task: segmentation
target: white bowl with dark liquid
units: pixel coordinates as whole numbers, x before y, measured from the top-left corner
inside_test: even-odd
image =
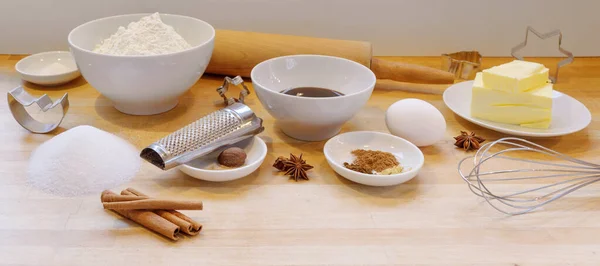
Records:
[[[329,139],[340,131],[343,124],[353,117],[366,103],[370,97],[376,82],[376,77],[370,69],[356,62],[337,57],[318,55],[294,55],[274,58],[263,62],[254,67],[251,74],[254,89],[264,108],[277,120],[277,124],[286,135],[300,140],[311,141],[319,141]],[[307,97],[311,95],[299,96],[284,94],[283,91],[301,87],[313,87],[336,91],[344,95],[331,97]]]

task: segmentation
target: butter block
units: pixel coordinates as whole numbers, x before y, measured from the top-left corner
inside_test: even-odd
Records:
[[[510,93],[505,91],[490,89],[483,80],[483,73],[477,73],[472,90],[471,112],[471,116],[477,118],[495,122],[520,125],[520,126],[534,128],[549,128],[552,116],[552,107],[553,101],[552,97],[553,89],[553,84],[547,83],[525,92]]]
[[[533,123],[526,124],[522,124],[519,126],[530,128],[547,129],[550,127],[551,121],[552,120],[544,120],[544,121]]]
[[[552,97],[553,91],[553,83],[545,83],[542,85],[525,92],[509,93],[504,91],[491,89],[487,84],[483,82],[482,75],[481,72],[476,74],[472,90],[473,100],[480,104],[494,106],[507,106],[511,105],[528,106],[534,108],[551,109],[553,101]]]
[[[482,71],[483,75],[483,81],[487,88],[509,92],[525,92],[548,83],[549,71],[544,65],[537,63],[518,60],[511,61],[512,62],[490,68]]]

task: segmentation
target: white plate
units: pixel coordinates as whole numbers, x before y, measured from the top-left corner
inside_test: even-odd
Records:
[[[358,131],[338,135],[330,139],[324,146],[324,154],[329,164],[336,173],[354,182],[371,186],[389,186],[403,183],[415,177],[424,164],[424,157],[420,149],[408,141],[399,137],[384,133],[369,131]],[[352,162],[354,158],[351,152],[356,149],[360,149],[377,150],[389,152],[395,155],[400,163],[406,169],[402,173],[390,175],[373,175],[360,173],[343,167],[343,162]]]
[[[228,169],[219,169],[217,161],[217,157],[225,148],[220,149],[198,159],[192,161],[180,166],[179,169],[183,172],[195,178],[208,181],[221,182],[235,180],[249,175],[258,169],[266,157],[267,147],[265,143],[261,138],[254,136],[254,137],[237,143],[228,147],[233,146],[241,148],[246,152],[247,156],[245,164],[241,167]]]
[[[555,90],[553,94],[553,104],[552,121],[549,129],[542,129],[526,128],[520,126],[493,122],[471,117],[471,98],[473,81],[466,81],[452,85],[444,92],[443,97],[445,104],[455,113],[459,116],[471,122],[486,128],[503,133],[517,136],[536,137],[550,137],[566,135],[576,132],[583,129],[589,125],[591,121],[591,113],[582,103],[571,97]]]
[[[54,86],[64,84],[71,81],[80,76],[80,73],[71,53],[66,51],[54,51],[52,52],[47,52],[31,55],[22,59],[16,64],[15,68],[23,80],[40,85]]]

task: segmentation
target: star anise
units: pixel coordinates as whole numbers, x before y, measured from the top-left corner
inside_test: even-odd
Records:
[[[288,170],[285,164],[288,160],[288,159],[282,156],[281,156],[277,158],[274,163],[273,166],[274,167],[280,171],[284,171],[284,172]]]
[[[298,157],[290,153],[290,158],[283,162],[284,167],[286,175],[289,175],[297,181],[301,178],[302,179],[309,180],[308,175],[307,177],[306,171],[311,169],[314,167],[308,164],[302,158],[302,154]]]
[[[455,146],[462,148],[465,150],[469,150],[471,149],[475,150],[480,148],[480,144],[484,142],[486,140],[485,139],[478,136],[476,136],[474,132],[468,133],[464,131],[461,131],[461,135],[453,138],[456,140]]]

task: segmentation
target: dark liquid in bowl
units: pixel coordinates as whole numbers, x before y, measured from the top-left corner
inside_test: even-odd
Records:
[[[333,90],[324,88],[316,87],[299,87],[295,88],[287,89],[280,92],[282,93],[294,96],[305,97],[332,97],[343,96],[344,94],[340,92]]]

